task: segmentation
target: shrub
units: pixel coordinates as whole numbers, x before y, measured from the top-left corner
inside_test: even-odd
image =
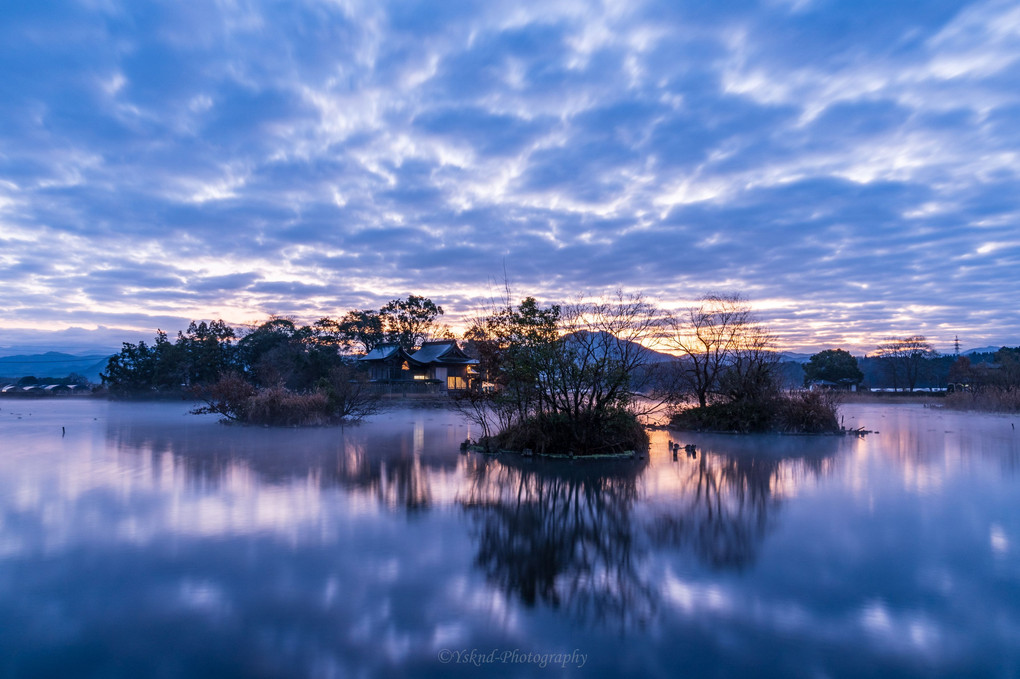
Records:
[[[777,400],[775,427],[778,431],[794,433],[833,433],[841,430],[838,415],[838,397],[835,392],[820,389],[819,391],[797,392],[786,394]]]
[[[246,423],[284,426],[303,425],[319,425],[328,423],[330,419],[328,410],[329,402],[327,396],[321,392],[301,393],[292,392],[280,385],[257,390],[246,405],[247,412]]]
[[[495,436],[482,442],[490,448],[517,450],[531,449],[541,454],[587,455],[616,454],[628,451],[647,450],[649,443],[648,435],[634,414],[624,409],[616,409],[609,413],[579,418],[572,418],[558,413],[534,415],[508,426]]]
[[[328,403],[327,409],[333,418],[346,421],[357,421],[378,411],[380,404],[380,395],[372,386],[364,372],[347,365],[341,365],[331,369],[326,377],[320,378],[316,389],[327,397]]]
[[[841,431],[838,418],[838,399],[833,392],[819,391],[815,392],[799,392],[778,394],[771,398],[760,400],[740,400],[717,403],[689,408],[673,414],[670,423],[675,428],[698,431],[723,431],[747,433],[761,432],[804,433],[836,433]]]
[[[206,402],[205,406],[194,409],[193,414],[218,414],[229,420],[249,424],[285,426],[309,426],[358,421],[376,410],[379,398],[370,392],[364,380],[355,378],[345,371],[335,370],[322,380],[315,390],[306,392],[294,392],[279,384],[261,388],[253,386],[236,373],[226,374],[210,387],[198,390],[196,394]]]
[[[218,414],[230,420],[242,422],[247,421],[249,404],[256,392],[256,388],[244,380],[239,374],[231,372],[223,375],[215,383],[205,388],[196,388],[193,393],[206,402],[206,406],[192,410],[192,414]]]

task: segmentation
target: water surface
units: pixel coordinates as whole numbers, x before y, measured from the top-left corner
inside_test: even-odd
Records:
[[[213,677],[477,676],[592,675],[632,672],[654,677],[1016,676],[1020,670],[1020,438],[1007,416],[956,413],[906,405],[844,407],[847,424],[879,431],[867,438],[698,435],[654,432],[650,460],[598,462],[531,460],[459,452],[459,442],[476,433],[456,413],[432,409],[398,409],[346,430],[229,427],[211,417],[187,415],[188,404],[49,399],[0,401],[0,676]],[[697,445],[697,456],[669,453],[670,440]]]

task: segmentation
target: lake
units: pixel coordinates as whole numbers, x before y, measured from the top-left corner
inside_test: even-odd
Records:
[[[214,417],[188,415],[185,403],[123,403],[84,399],[0,400],[0,677],[74,677],[612,676],[695,677],[1019,676],[1020,657],[1020,433],[1013,427],[1020,417],[951,412],[911,405],[844,405],[845,424],[878,431],[864,438],[699,435],[654,431],[648,460],[558,461],[460,452],[460,442],[479,433],[452,411],[399,408],[347,429],[276,429],[223,426]],[[697,445],[696,455],[670,453],[668,441]]]

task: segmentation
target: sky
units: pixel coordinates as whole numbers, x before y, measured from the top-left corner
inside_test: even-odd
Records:
[[[110,345],[183,329],[192,318],[249,323],[276,314],[307,322],[419,293],[442,305],[454,326],[499,295],[505,271],[515,292],[550,302],[617,289],[640,293],[667,309],[681,307],[709,292],[736,292],[745,296],[791,351],[839,346],[867,352],[885,337],[923,334],[939,348],[1020,344],[1020,6],[1014,2],[775,0],[761,2],[519,1],[309,0],[304,2],[36,1],[0,5],[0,347]]]

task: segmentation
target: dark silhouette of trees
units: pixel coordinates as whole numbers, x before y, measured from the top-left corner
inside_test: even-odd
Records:
[[[221,374],[232,367],[233,359],[233,341],[236,337],[233,329],[220,319],[209,323],[202,321],[198,323],[192,321],[185,333],[178,333],[178,338],[176,343],[182,364],[181,368],[183,385],[191,385],[208,384],[218,379]]]
[[[719,393],[732,402],[761,403],[773,400],[777,397],[781,389],[780,385],[778,339],[766,326],[752,319],[743,328],[736,347],[719,380]]]
[[[386,338],[382,316],[377,312],[370,310],[353,310],[346,313],[344,317],[338,322],[338,332],[342,340],[343,345],[350,351],[354,353],[367,354],[384,342]]]
[[[143,340],[137,344],[123,343],[121,351],[109,360],[106,369],[101,375],[102,381],[118,393],[126,393],[158,392],[182,389],[186,376],[184,347],[170,342],[165,332],[158,330],[153,345],[147,345]]]
[[[670,399],[674,407],[670,423],[677,428],[693,430],[754,432],[773,431],[816,433],[839,431],[837,405],[833,400],[820,397],[789,394],[783,390],[777,337],[755,317],[748,303],[736,295],[704,297],[700,303],[668,318],[665,342],[681,354],[672,367],[676,374],[672,384],[673,393]],[[687,407],[689,401],[695,401],[697,406]]]
[[[102,382],[109,385],[112,390],[125,392],[138,391],[147,391],[156,387],[152,378],[152,361],[151,352],[146,342],[142,341],[136,344],[124,342],[120,352],[110,358],[105,369],[100,375]]]
[[[987,361],[973,362],[968,356],[959,356],[950,369],[949,378],[953,393],[947,399],[948,406],[961,408],[1013,412],[1020,411],[1020,347],[1014,348],[1002,347],[993,354],[991,363]]]
[[[808,386],[811,382],[822,380],[844,385],[857,385],[863,380],[864,376],[858,365],[857,359],[847,351],[840,349],[828,349],[811,356],[809,360],[804,366],[804,385]]]
[[[406,300],[396,299],[389,301],[379,312],[386,330],[387,341],[398,344],[407,351],[413,351],[421,347],[423,343],[433,338],[439,329],[436,319],[445,313],[443,309],[428,298],[411,294]]]
[[[239,341],[237,347],[237,356],[238,364],[245,378],[257,386],[273,386],[279,384],[293,388],[298,387],[303,380],[304,347],[302,340],[311,333],[301,331],[292,320],[284,318],[273,318],[251,329]]]

